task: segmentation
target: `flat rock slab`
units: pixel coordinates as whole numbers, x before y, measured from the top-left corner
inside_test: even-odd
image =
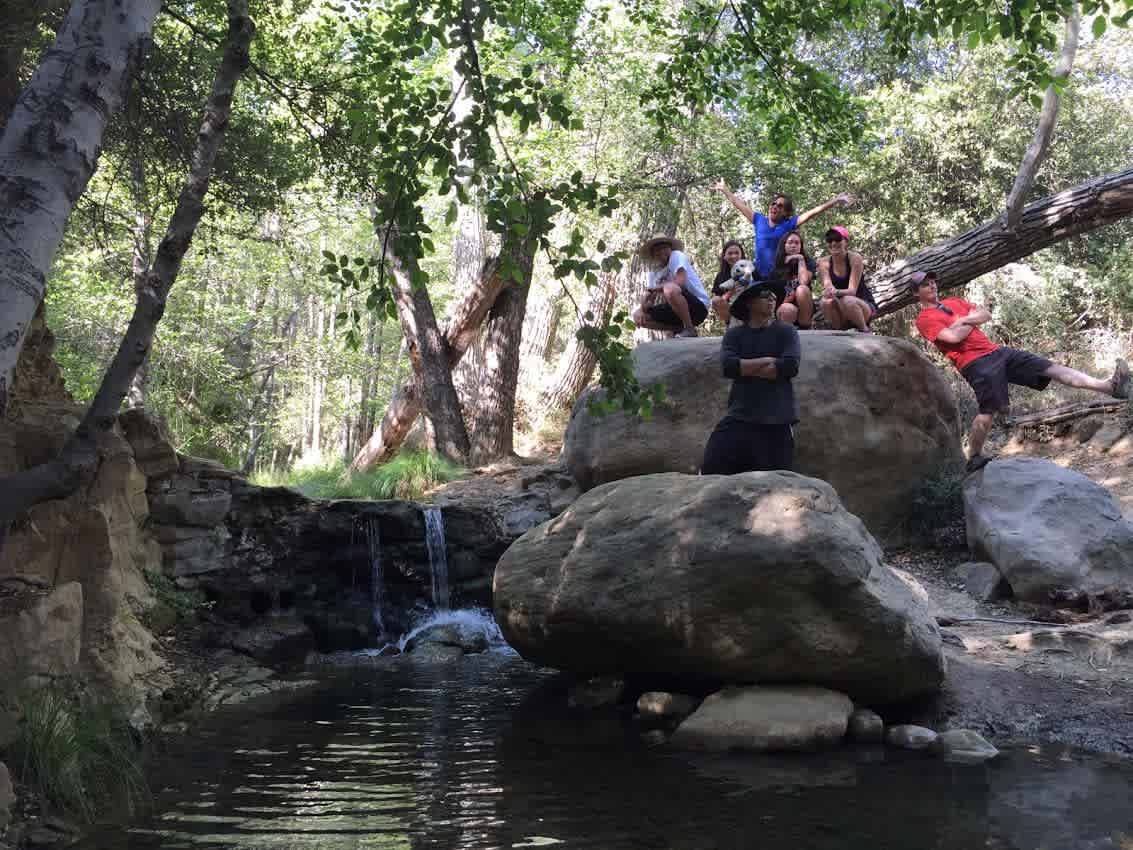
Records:
[[[848,719],[853,710],[853,703],[846,695],[826,689],[809,687],[729,687],[708,696],[697,710],[678,727],[669,742],[677,748],[722,751],[734,749],[758,751],[808,751],[836,745],[845,737]]]

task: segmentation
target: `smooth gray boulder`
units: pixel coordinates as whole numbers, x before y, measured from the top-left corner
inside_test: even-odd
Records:
[[[874,534],[885,536],[898,531],[910,507],[910,498],[928,474],[942,466],[961,464],[960,431],[955,397],[941,372],[910,341],[848,332],[814,331],[801,334],[801,366],[794,383],[801,416],[796,428],[796,472],[831,482],[847,509],[861,518]],[[585,392],[575,407],[565,436],[563,453],[568,470],[584,491],[600,484],[637,475],[665,472],[697,472],[709,434],[724,414],[732,382],[721,375],[719,337],[645,343],[633,350],[635,375],[644,384],[665,383],[669,397],[647,420],[618,411],[600,417],[589,414],[586,402],[602,390]]]
[[[669,675],[699,682],[811,684],[840,690],[867,704],[881,704],[938,692],[944,675],[940,635],[925,599],[881,561],[881,550],[859,519],[844,509],[829,484],[790,472],[760,472],[731,476],[650,475],[607,484],[587,492],[559,517],[526,533],[507,550],[497,566],[494,579],[495,616],[508,643],[532,662],[590,675],[604,673]]]
[[[964,480],[963,493],[968,542],[975,556],[993,563],[1003,575],[1017,598],[1033,601],[1049,601],[1051,591],[1065,588],[1081,593],[1093,593],[1112,588],[1133,588],[1133,523],[1124,518],[1113,496],[1103,487],[1080,474],[1045,460],[1025,458],[997,459]]]
[[[765,687],[729,687],[708,696],[696,711],[677,728],[669,742],[676,748],[721,751],[736,749],[758,751],[803,751],[820,749],[838,744],[845,736],[848,719],[853,710],[853,702],[846,695],[827,689],[801,686]]]
[[[877,744],[883,742],[885,729],[884,721],[880,715],[868,708],[859,708],[852,713],[848,721],[847,733],[850,740],[860,744]]]

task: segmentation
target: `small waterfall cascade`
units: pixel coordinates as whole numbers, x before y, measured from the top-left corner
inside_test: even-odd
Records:
[[[375,517],[367,519],[365,528],[366,540],[371,573],[371,604],[373,624],[378,635],[383,635],[385,631],[383,612],[385,600],[385,586],[381,553],[381,546],[379,520]]]
[[[441,509],[433,507],[423,509],[426,540],[432,580],[432,596],[435,609],[441,611],[450,609],[450,597],[444,528]]]

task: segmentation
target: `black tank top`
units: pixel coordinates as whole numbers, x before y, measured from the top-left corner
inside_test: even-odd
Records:
[[[852,275],[852,266],[848,254],[846,259],[847,263],[846,273],[843,277],[836,274],[833,257],[830,257],[828,263],[831,282],[835,289],[847,289]],[[858,287],[856,292],[857,296],[868,303],[874,303],[872,294],[865,282],[863,274],[863,279],[859,281]]]

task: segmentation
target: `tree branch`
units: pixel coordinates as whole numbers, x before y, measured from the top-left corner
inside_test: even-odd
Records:
[[[1039,167],[1045,157],[1054,132],[1059,110],[1060,100],[1057,86],[1067,79],[1072,68],[1079,40],[1080,14],[1079,6],[1075,4],[1071,15],[1067,18],[1065,37],[1059,61],[1053,71],[1054,81],[1046,90],[1038,124],[1032,141],[1025,153],[1006,204],[1004,222],[1006,229],[1013,229],[1018,226],[1026,196],[1031,189]]]

